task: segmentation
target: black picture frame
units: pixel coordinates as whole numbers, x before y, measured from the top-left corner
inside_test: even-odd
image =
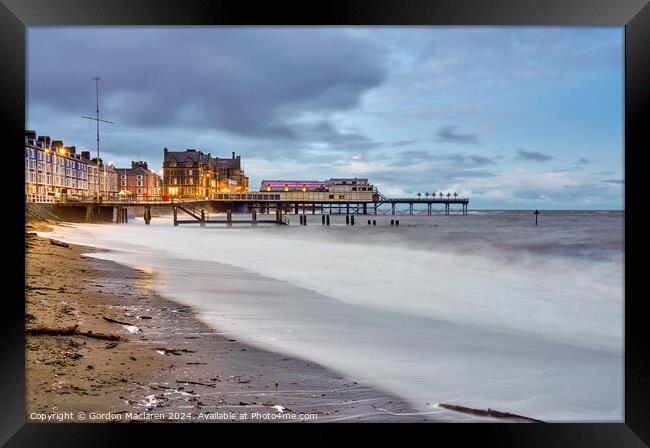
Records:
[[[128,436],[131,441],[154,434],[165,437],[176,431],[191,432],[198,441],[197,431],[213,430],[217,426],[223,435],[223,425],[150,425],[48,424],[25,423],[24,382],[24,304],[20,299],[24,294],[24,267],[18,260],[23,251],[24,221],[21,216],[24,207],[22,170],[11,168],[22,163],[20,147],[25,125],[25,75],[26,27],[52,25],[227,25],[235,24],[322,25],[491,25],[625,26],[625,318],[625,422],[618,424],[577,423],[566,424],[463,424],[415,425],[434,443],[450,436],[454,443],[472,441],[483,446],[637,447],[650,445],[650,410],[649,337],[645,330],[644,295],[640,276],[633,271],[648,265],[641,257],[647,244],[640,210],[643,206],[642,169],[642,152],[648,149],[648,95],[650,87],[650,7],[647,0],[581,0],[577,1],[487,0],[402,1],[370,0],[289,3],[267,2],[189,0],[0,0],[0,107],[4,124],[9,128],[2,146],[9,158],[5,173],[9,175],[5,183],[3,226],[7,231],[3,245],[8,260],[15,272],[6,278],[1,311],[2,321],[0,343],[3,360],[0,370],[0,443],[10,446],[79,446],[116,445],[118,438]],[[326,436],[325,425],[299,425],[318,435],[320,442]],[[397,432],[392,425],[373,425],[373,433]],[[235,424],[230,435],[248,436]],[[266,425],[264,434],[274,433],[279,425]]]

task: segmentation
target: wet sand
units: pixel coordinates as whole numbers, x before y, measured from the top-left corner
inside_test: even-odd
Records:
[[[31,221],[26,224],[26,328],[64,329],[79,325],[72,335],[26,335],[26,421],[31,422],[50,416],[52,422],[161,421],[205,422],[326,422],[331,421],[412,422],[433,421],[435,415],[418,413],[403,400],[377,389],[365,386],[317,364],[250,346],[218,332],[199,321],[191,307],[179,305],[160,296],[153,290],[154,275],[107,261],[81,256],[98,249],[72,245],[60,246],[32,232],[47,230],[47,222]],[[120,337],[119,342],[88,337],[87,332]]]

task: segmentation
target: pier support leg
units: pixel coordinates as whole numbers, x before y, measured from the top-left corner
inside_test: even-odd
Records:
[[[427,203],[427,214],[430,216],[432,213],[432,205],[431,203]]]
[[[203,209],[201,209],[201,216],[200,227],[205,227],[205,210]]]
[[[173,224],[174,226],[178,226],[177,213],[177,208],[175,207],[173,207]]]
[[[123,217],[124,215],[123,221],[124,223],[128,223],[128,210],[125,206],[125,208],[123,208]]]
[[[329,226],[330,224],[330,215],[328,215],[330,214],[326,215],[326,225]]]
[[[316,206],[315,203],[313,203],[311,204],[312,208],[312,215],[316,214],[315,213]]]
[[[146,206],[144,212],[144,216],[145,224],[148,225],[150,224],[151,218],[151,208],[150,206]]]
[[[363,215],[367,215],[367,205],[365,202],[362,207],[363,209]]]
[[[233,210],[229,209],[227,211],[227,226],[230,227],[232,226],[232,211]]]
[[[377,203],[374,203],[374,215],[377,215]]]
[[[346,213],[348,216],[350,212],[349,211],[349,204],[346,204]]]
[[[392,215],[395,215],[395,203],[393,203],[395,202],[391,203],[391,211]]]
[[[409,209],[410,215],[413,215],[413,203],[409,203]]]
[[[252,220],[252,224],[253,226],[257,226],[257,213],[256,209],[253,209],[252,212],[251,216]]]

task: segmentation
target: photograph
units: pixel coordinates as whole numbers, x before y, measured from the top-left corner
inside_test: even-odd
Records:
[[[27,423],[186,422],[223,423],[410,422],[437,423],[624,423],[625,125],[625,28],[619,26],[93,26],[28,26],[25,36],[25,418]]]
[[[3,250],[5,283],[0,342],[0,445],[12,448],[160,445],[251,439],[246,425],[257,424],[263,443],[341,443],[340,431],[360,432],[363,442],[408,434],[441,444],[507,448],[641,448],[650,446],[650,353],[645,306],[646,226],[643,210],[650,93],[650,7],[647,0],[452,1],[440,0],[317,2],[297,7],[277,3],[255,6],[224,0],[54,0],[0,0],[0,113],[8,128]],[[11,168],[21,141],[24,145],[24,172]]]

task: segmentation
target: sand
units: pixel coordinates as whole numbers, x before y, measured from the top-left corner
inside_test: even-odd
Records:
[[[26,421],[75,422],[137,421],[224,422],[319,422],[338,421],[355,422],[432,421],[432,414],[417,413],[403,400],[377,389],[363,385],[319,365],[244,344],[202,323],[191,308],[163,298],[154,291],[155,274],[81,255],[98,249],[71,245],[60,247],[32,232],[48,230],[48,223],[41,221],[29,221],[26,226],[26,327],[64,329],[77,325],[77,332],[117,336],[121,341],[101,340],[82,335],[27,335],[26,340]]]

